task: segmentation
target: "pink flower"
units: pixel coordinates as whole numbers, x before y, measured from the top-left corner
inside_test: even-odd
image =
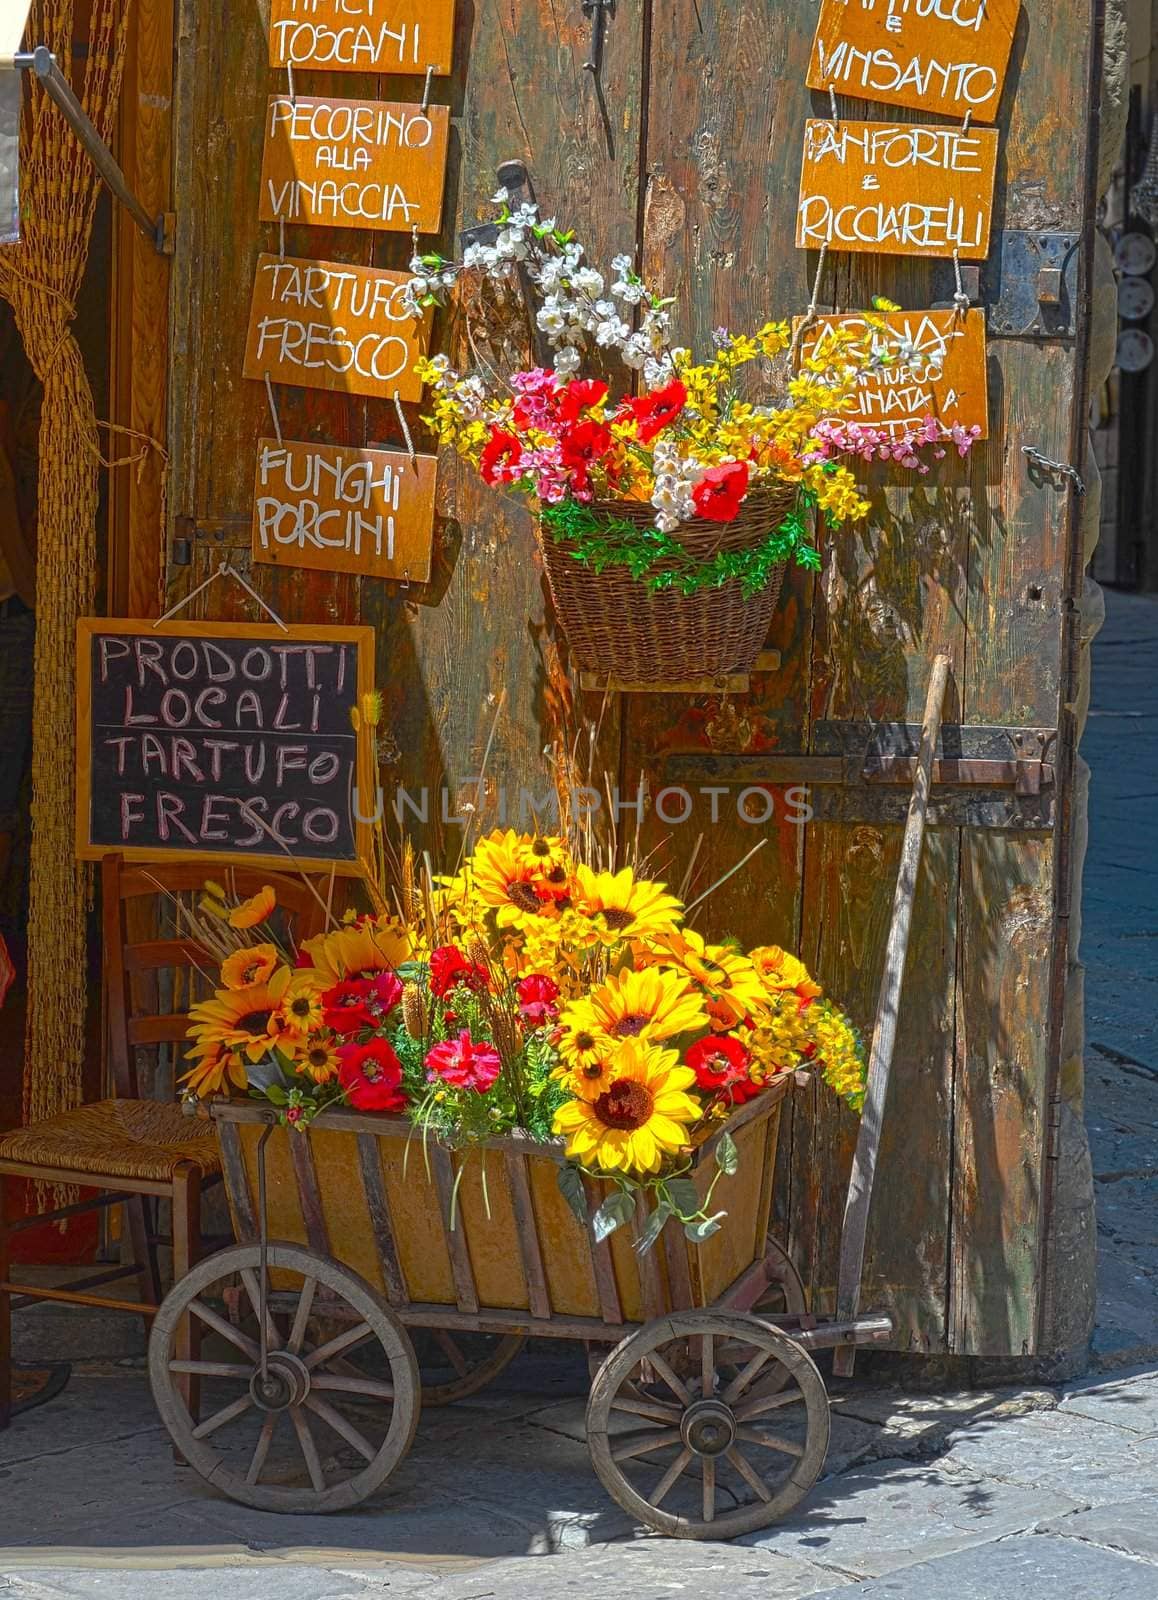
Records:
[[[555,1019],[557,1012],[556,1002],[559,996],[559,988],[548,975],[533,974],[519,981],[517,988],[519,1009],[523,1019],[533,1027],[539,1027]]]
[[[493,1086],[501,1070],[501,1060],[498,1053],[489,1043],[472,1041],[469,1029],[463,1029],[455,1040],[450,1040],[432,1047],[426,1058],[428,1080],[432,1082],[440,1079],[453,1087],[474,1090],[479,1093],[485,1093]]]

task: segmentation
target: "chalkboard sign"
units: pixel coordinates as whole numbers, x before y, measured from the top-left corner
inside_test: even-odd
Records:
[[[202,855],[288,869],[292,866],[356,874],[369,851],[369,828],[354,812],[354,790],[371,788],[368,737],[356,735],[350,713],[373,684],[373,630],[369,628],[170,622],[153,627],[143,619],[86,619],[77,624],[77,851],[86,860],[117,850],[133,861]],[[356,810],[371,815],[374,797],[369,793]]]

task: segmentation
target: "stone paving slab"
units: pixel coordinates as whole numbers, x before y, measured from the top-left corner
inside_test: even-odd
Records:
[[[991,1424],[1057,1407],[1058,1399],[1054,1391],[1047,1389],[1004,1390],[913,1393],[892,1389],[853,1388],[845,1392],[838,1387],[832,1395],[833,1418],[857,1418],[880,1428],[874,1452],[876,1460],[897,1454],[930,1456],[940,1450],[952,1433],[983,1420]]]
[[[1082,1416],[1097,1422],[1102,1422],[1146,1438],[1158,1436],[1158,1369],[1150,1368],[1123,1374],[1113,1379],[1067,1386],[1059,1405],[1061,1413]]]
[[[1155,1501],[1152,1494],[1090,1509],[1072,1516],[1044,1523],[1041,1531],[1128,1553],[1158,1564],[1158,1521],[1155,1517]],[[1158,1593],[1158,1576],[1155,1577],[1155,1593]]]
[[[984,1477],[1056,1493],[1088,1506],[1120,1501],[1124,1484],[1158,1492],[1158,1439],[1143,1439],[1120,1427],[1059,1411],[1020,1419],[1014,1426],[969,1430],[953,1439],[951,1449],[938,1464],[947,1471],[963,1470]]]
[[[814,1595],[818,1600],[932,1600],[1078,1600],[1153,1600],[1158,1590],[1158,1571],[1140,1562],[1075,1541],[1038,1536],[1013,1539],[929,1561],[895,1574],[849,1588],[827,1589]]]
[[[767,1551],[816,1561],[859,1576],[876,1576],[925,1561],[932,1556],[946,1554],[1034,1528],[1043,1517],[1060,1518],[1084,1507],[1084,1502],[1045,1489],[984,1479],[971,1472],[947,1469],[940,1462],[924,1465],[895,1459],[855,1470],[810,1494],[801,1516],[745,1538],[742,1542]]]
[[[359,1574],[320,1571],[317,1567],[280,1563],[274,1575],[270,1570],[222,1567],[211,1570],[182,1568],[166,1569],[162,1581],[155,1570],[120,1568],[98,1572],[61,1567],[27,1569],[9,1578],[7,1587],[0,1587],[4,1600],[156,1600],[160,1581],[165,1600],[275,1600],[367,1600],[376,1596],[419,1596],[432,1594],[432,1579],[424,1574],[401,1572],[371,1584]]]

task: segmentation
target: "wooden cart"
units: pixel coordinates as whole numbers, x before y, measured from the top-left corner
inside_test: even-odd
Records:
[[[201,1262],[165,1299],[154,1322],[149,1358],[154,1397],[179,1451],[206,1479],[235,1499],[262,1509],[295,1512],[340,1510],[361,1502],[391,1475],[413,1440],[421,1406],[466,1396],[498,1375],[528,1335],[584,1341],[593,1359],[586,1435],[596,1473],[614,1500],[655,1531],[687,1538],[729,1538],[769,1525],[800,1502],[822,1471],[829,1438],[828,1394],[811,1352],[830,1347],[837,1373],[850,1373],[855,1346],[889,1339],[891,1318],[857,1313],[865,1236],[948,661],[938,657],[930,689],[870,1058],[867,1097],[846,1205],[836,1317],[821,1323],[808,1314],[799,1277],[769,1230],[777,1134],[791,1075],[739,1110],[697,1151],[692,1175],[702,1197],[716,1169],[714,1150],[725,1130],[735,1139],[740,1166],[715,1192],[728,1224],[699,1246],[670,1220],[652,1251],[639,1251],[628,1227],[597,1240],[592,1219],[604,1193],[596,1181],[586,1183],[587,1226],[581,1225],[558,1185],[563,1147],[508,1135],[460,1154],[421,1137],[410,1122],[348,1111],[326,1111],[304,1134],[277,1127],[271,1109],[251,1102],[213,1104],[238,1245]],[[197,1341],[215,1334],[223,1347],[206,1359]],[[282,1415],[281,1442],[293,1451],[289,1465],[273,1449]]]

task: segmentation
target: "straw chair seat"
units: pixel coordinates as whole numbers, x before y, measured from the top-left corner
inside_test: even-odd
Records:
[[[205,1177],[220,1173],[221,1163],[214,1125],[188,1119],[178,1105],[131,1099],[111,1099],[81,1106],[0,1137],[0,1160],[111,1177],[169,1181],[183,1162],[194,1165]]]

